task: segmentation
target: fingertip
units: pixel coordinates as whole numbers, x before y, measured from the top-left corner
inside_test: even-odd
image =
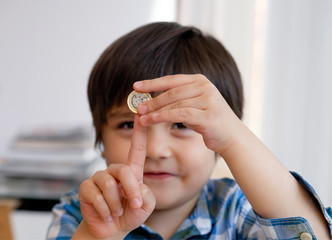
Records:
[[[137,130],[145,130],[144,125],[142,125],[141,118],[141,117],[145,115],[136,114],[135,117],[134,122],[135,120],[134,124],[134,128]]]
[[[152,212],[155,207],[156,203],[156,199],[154,195],[150,189],[146,185],[142,184],[141,183],[140,187],[144,203],[141,207],[149,212]]]
[[[120,208],[114,211],[112,211],[113,215],[117,217],[124,215],[123,214],[123,208]]]
[[[160,113],[156,112],[154,113],[153,113],[151,117],[154,121],[158,121],[160,116]]]
[[[139,114],[142,115],[146,113],[147,113],[147,106],[143,104],[139,104],[137,108]]]
[[[147,115],[143,115],[139,117],[139,121],[142,126],[146,126],[148,121],[148,116]]]
[[[134,89],[138,89],[137,90],[141,87],[143,86],[143,82],[141,81],[137,81],[139,82],[135,82],[133,85]]]
[[[111,216],[107,216],[109,217],[104,218],[104,221],[107,223],[109,223],[113,221],[113,218]]]
[[[140,208],[142,205],[142,201],[138,198],[134,198],[130,203],[131,208],[136,209]]]

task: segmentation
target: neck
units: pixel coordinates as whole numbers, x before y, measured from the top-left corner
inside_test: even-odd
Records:
[[[161,235],[165,239],[170,239],[172,235],[176,232],[185,219],[190,215],[194,208],[198,199],[199,195],[185,204],[168,209],[155,209],[145,223],[149,227]]]

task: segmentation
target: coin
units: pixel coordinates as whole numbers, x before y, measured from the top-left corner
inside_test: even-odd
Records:
[[[137,113],[137,109],[138,105],[148,100],[152,99],[151,95],[149,93],[145,93],[137,92],[134,90],[128,95],[127,102],[129,108],[132,112]]]

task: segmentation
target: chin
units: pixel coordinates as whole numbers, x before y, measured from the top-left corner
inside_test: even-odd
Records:
[[[172,204],[168,202],[168,203],[164,201],[157,201],[156,204],[154,211],[163,211],[172,209],[177,206],[175,205],[177,204]]]

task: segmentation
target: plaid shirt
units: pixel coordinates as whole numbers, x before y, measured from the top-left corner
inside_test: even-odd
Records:
[[[307,234],[311,235],[313,239],[316,239],[315,234],[306,219],[299,217],[276,219],[264,219],[259,217],[254,211],[244,195],[234,180],[228,179],[222,179],[218,180],[210,180],[204,188],[193,212],[182,224],[171,239],[298,239],[303,238]],[[66,195],[61,199],[61,203],[57,205],[53,208],[54,218],[48,232],[47,240],[59,240],[70,239],[73,234],[76,230],[82,219],[78,197],[78,191],[74,191]],[[293,173],[294,177],[306,188],[320,206],[332,233],[332,208],[324,209],[322,204],[313,188],[297,174]],[[143,224],[138,228],[132,231],[125,239],[162,239],[160,235]]]

